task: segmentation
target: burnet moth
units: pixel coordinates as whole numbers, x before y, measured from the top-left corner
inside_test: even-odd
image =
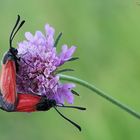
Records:
[[[15,36],[19,30],[25,22],[25,20],[22,20],[20,23],[20,17],[19,14],[15,25],[10,35],[9,42],[9,50],[5,53],[3,58],[2,61],[2,65],[0,77],[0,108],[5,111],[10,112],[29,112],[42,111],[46,111],[50,109],[50,108],[54,108],[60,115],[61,116],[75,126],[81,131],[81,127],[74,122],[69,119],[62,114],[57,108],[58,107],[73,108],[81,110],[85,110],[86,109],[82,107],[72,106],[65,106],[62,104],[57,104],[55,100],[46,99],[48,98],[45,96],[41,96],[29,93],[17,93],[16,90],[16,75],[17,73],[20,60],[19,56],[18,55],[18,50],[13,47],[12,43]]]

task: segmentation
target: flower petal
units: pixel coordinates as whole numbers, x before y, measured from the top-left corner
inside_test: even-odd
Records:
[[[28,41],[32,41],[34,37],[30,32],[26,32],[25,35],[25,36]]]
[[[17,73],[17,83],[16,81],[17,87],[17,91],[22,92],[29,93],[33,93],[38,95],[47,96],[48,99],[52,99],[56,100],[57,103],[64,103],[65,101],[71,104],[73,103],[74,99],[74,97],[71,91],[75,86],[75,85],[70,83],[66,84],[62,84],[59,80],[59,76],[56,75],[55,72],[58,68],[61,65],[65,62],[72,58],[72,56],[75,51],[76,47],[72,45],[69,49],[67,45],[63,45],[62,48],[62,52],[58,55],[56,49],[54,46],[54,36],[55,30],[48,24],[46,24],[45,27],[46,35],[43,35],[41,31],[36,31],[34,36],[29,32],[25,33],[26,40],[18,44],[18,53],[21,58],[21,61],[19,61],[19,70]]]
[[[45,25],[46,36],[54,36],[55,31],[54,28],[53,28],[48,24]]]
[[[73,53],[75,52],[76,48],[77,47],[73,46],[72,47],[68,49],[67,45],[63,45],[62,48],[62,52],[61,52],[59,57],[61,60],[60,65],[61,65],[65,62],[72,58]]]

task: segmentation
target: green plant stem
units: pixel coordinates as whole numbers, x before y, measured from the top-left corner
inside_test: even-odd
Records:
[[[70,81],[76,83],[85,87],[93,91],[97,94],[104,98],[105,99],[109,101],[115,105],[119,107],[130,114],[139,119],[140,119],[140,114],[135,111],[129,107],[119,101],[107,94],[101,90],[97,88],[93,85],[83,80],[79,79],[75,77],[64,75],[60,74],[60,79],[63,80]]]

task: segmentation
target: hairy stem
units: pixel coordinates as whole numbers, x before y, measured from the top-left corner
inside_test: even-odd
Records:
[[[79,79],[75,77],[64,75],[61,74],[59,75],[61,80],[64,80],[73,82],[83,86],[93,91],[97,94],[104,98],[105,99],[109,101],[115,105],[119,107],[123,110],[127,112],[137,118],[140,119],[140,114],[126,105],[117,100],[104,92],[101,90],[97,88],[93,85],[83,80]]]

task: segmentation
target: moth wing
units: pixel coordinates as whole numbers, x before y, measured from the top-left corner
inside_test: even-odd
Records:
[[[15,111],[20,112],[32,112],[36,111],[36,105],[40,102],[41,98],[41,96],[29,94],[30,93],[19,93],[17,94],[18,96],[18,100],[17,104],[16,109]]]
[[[16,71],[15,62],[13,60],[9,60],[5,63],[7,64],[3,64],[2,67],[0,79],[0,88],[1,92],[4,102],[6,102],[6,103],[15,105],[17,97],[16,90]]]

